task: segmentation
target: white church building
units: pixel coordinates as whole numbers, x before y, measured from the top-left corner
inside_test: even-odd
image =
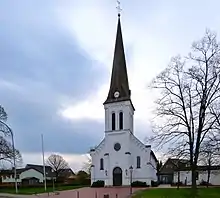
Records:
[[[90,150],[91,160],[92,158],[91,179],[91,183],[98,180],[102,180],[105,182],[105,186],[123,186],[130,185],[131,182],[140,181],[150,184],[151,180],[157,181],[156,169],[157,159],[151,149],[151,146],[143,144],[140,140],[135,137],[133,128],[134,113],[135,109],[132,103],[128,80],[125,56],[122,35],[120,19],[120,15],[118,15],[118,22],[116,39],[112,72],[110,87],[106,101],[104,102],[105,116],[105,129],[104,138],[98,146]]]

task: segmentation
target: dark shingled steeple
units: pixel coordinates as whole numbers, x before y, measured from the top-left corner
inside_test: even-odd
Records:
[[[116,37],[115,48],[114,55],[112,72],[111,79],[110,87],[107,99],[104,103],[104,104],[122,101],[127,101],[128,99],[131,103],[132,104],[130,96],[131,94],[129,87],[127,72],[125,56],[123,42],[121,26],[120,18],[120,14],[119,13],[118,18],[117,34]],[[120,94],[118,98],[116,98],[115,99],[114,94],[117,90]]]

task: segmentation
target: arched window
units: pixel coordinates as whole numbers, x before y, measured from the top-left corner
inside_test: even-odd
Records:
[[[112,113],[112,130],[115,130],[115,113]]]
[[[137,156],[137,168],[141,168],[141,160],[140,156]]]
[[[119,115],[119,129],[122,130],[123,128],[123,112],[120,112]]]
[[[104,161],[102,157],[100,160],[100,170],[104,170]]]

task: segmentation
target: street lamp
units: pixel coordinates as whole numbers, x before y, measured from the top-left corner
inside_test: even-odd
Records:
[[[130,173],[130,196],[132,193],[132,179],[133,167],[131,166],[129,167]]]

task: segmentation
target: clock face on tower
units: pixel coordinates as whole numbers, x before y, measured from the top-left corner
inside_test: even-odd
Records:
[[[118,98],[120,94],[119,91],[117,91],[114,93],[114,97],[117,98]]]

